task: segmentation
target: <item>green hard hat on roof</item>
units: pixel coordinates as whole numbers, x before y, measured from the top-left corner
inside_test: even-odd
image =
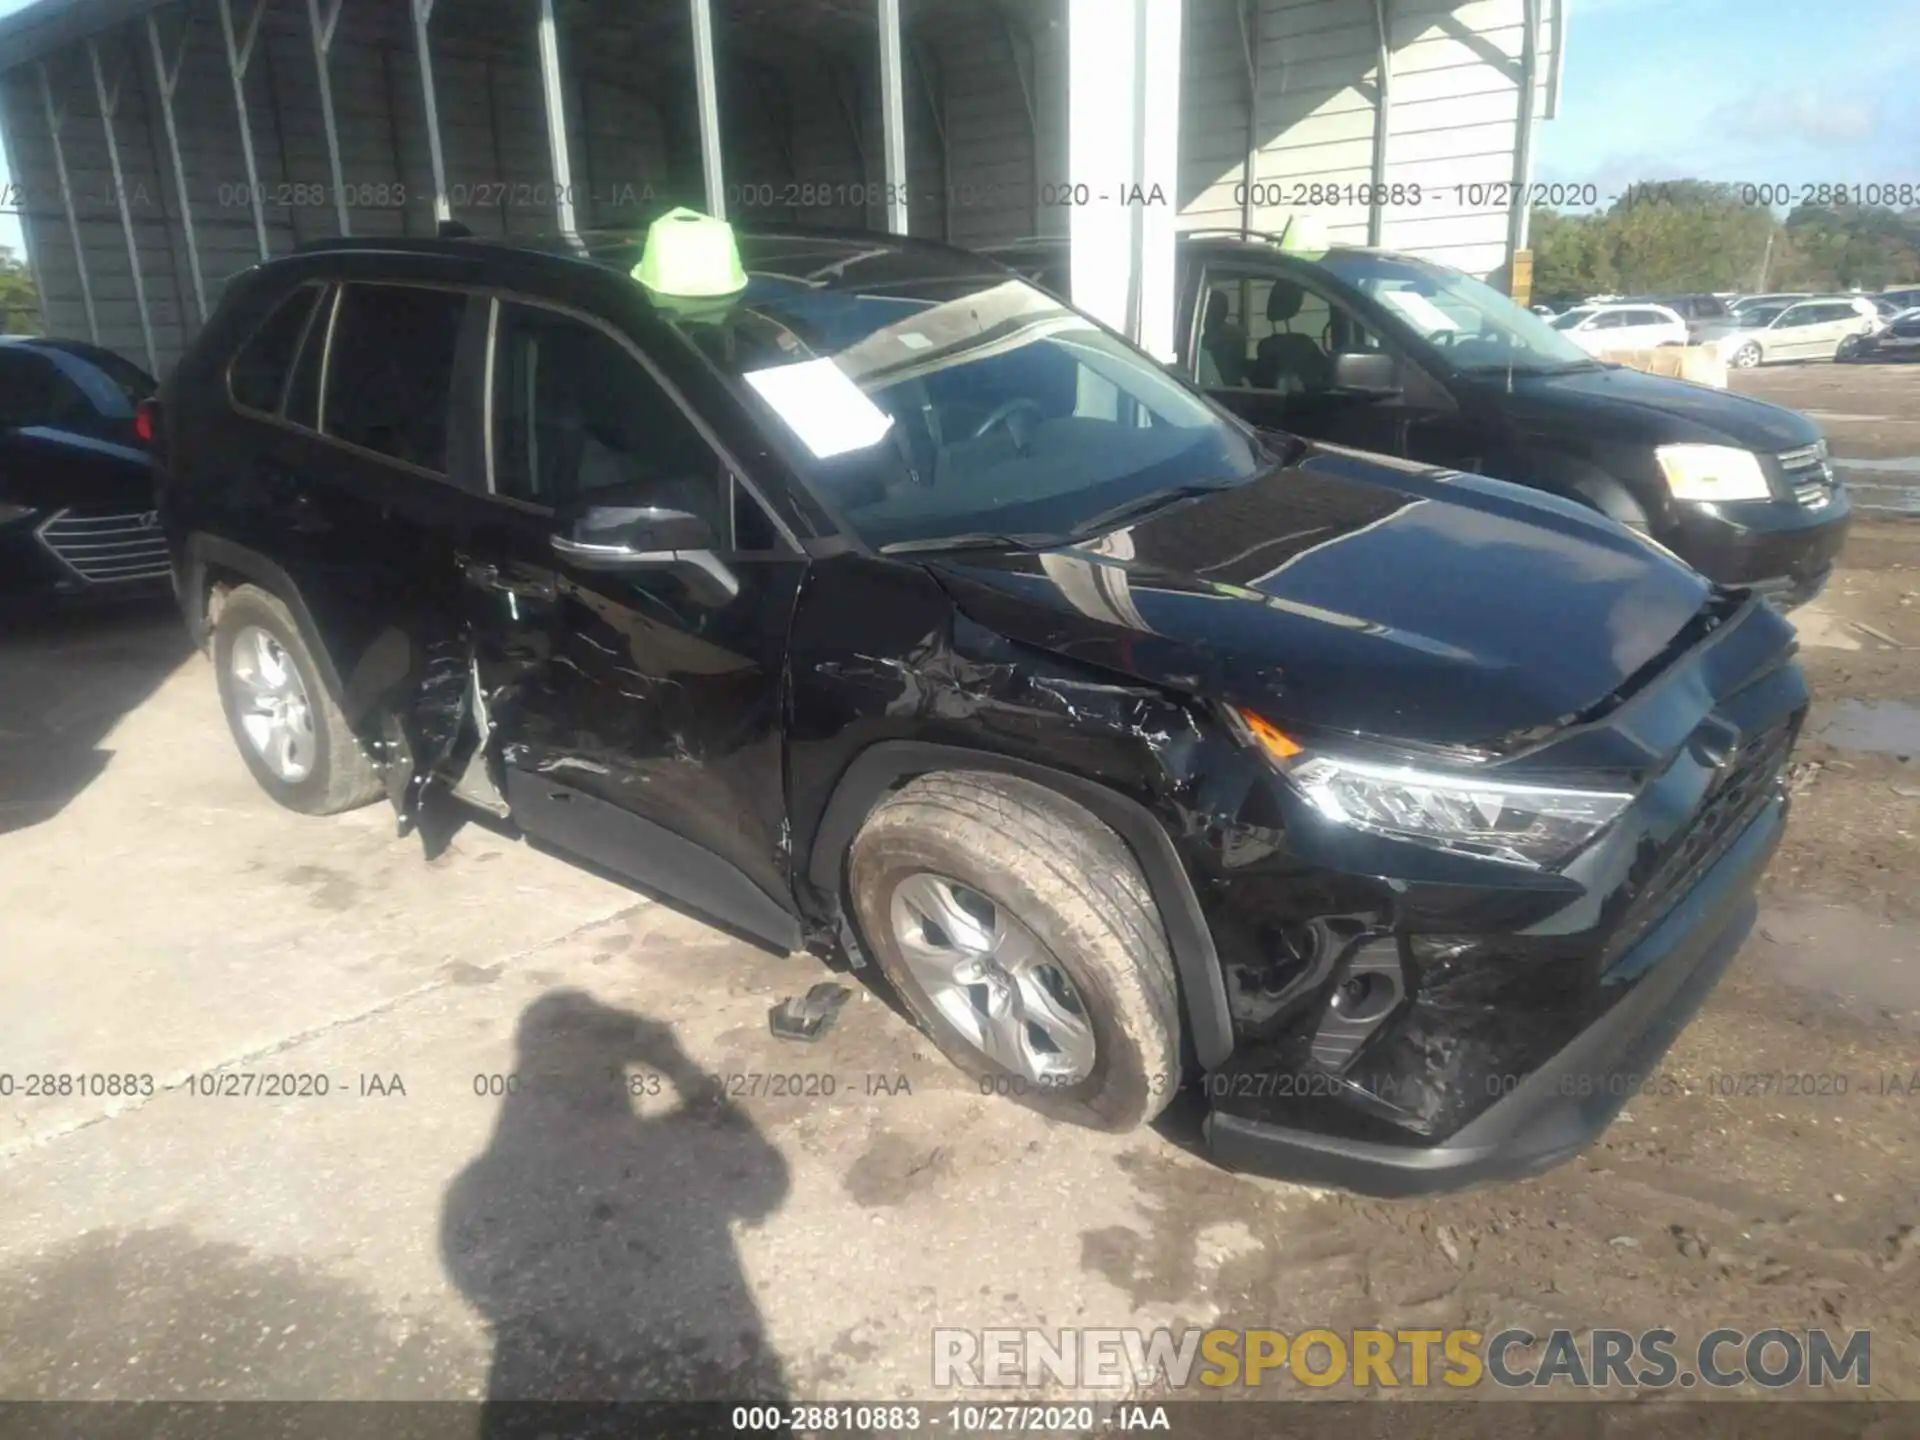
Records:
[[[654,221],[648,230],[641,259],[629,273],[658,298],[712,299],[736,294],[748,284],[731,225],[686,207],[677,207]]]
[[[1297,213],[1289,217],[1279,237],[1280,248],[1284,253],[1297,254],[1308,259],[1316,259],[1325,254],[1329,247],[1326,224],[1321,217],[1308,213]]]

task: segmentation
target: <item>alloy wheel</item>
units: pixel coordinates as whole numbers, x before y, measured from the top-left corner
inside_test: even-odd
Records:
[[[936,1010],[973,1046],[1011,1073],[1048,1087],[1072,1087],[1093,1073],[1097,1043],[1085,1007],[1071,979],[1034,933],[1002,905],[958,881],[928,872],[914,872],[897,883],[889,904],[894,936],[909,972]]]
[[[1762,358],[1760,349],[1757,345],[1750,342],[1739,349],[1732,358],[1732,364],[1737,368],[1752,368],[1758,365]]]
[[[280,642],[261,626],[247,626],[234,637],[229,660],[239,727],[272,774],[284,783],[297,784],[311,774],[317,752],[311,705],[298,670]]]

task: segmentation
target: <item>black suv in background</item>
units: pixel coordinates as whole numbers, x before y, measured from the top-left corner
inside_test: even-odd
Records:
[[[138,407],[155,393],[155,382],[143,370],[110,351],[81,342],[0,336],[0,599],[113,599],[166,594],[168,557],[155,510],[152,463]]]
[[[632,243],[576,255],[467,240],[333,242],[244,274],[162,391],[162,510],[187,623],[206,642],[237,749],[271,797],[310,814],[391,798],[409,822],[456,794],[504,813],[527,836],[589,860],[779,951],[805,946],[879,970],[922,1029],[962,1069],[1052,1116],[1119,1130],[1148,1121],[1184,1086],[1204,1096],[1212,1151],[1232,1165],[1391,1195],[1534,1172],[1577,1152],[1603,1129],[1717,980],[1744,936],[1788,807],[1780,778],[1808,699],[1785,621],[1586,508],[1500,482],[1251,430],[1062,301],[973,254],[898,237],[769,232],[739,238],[744,290],[693,301],[638,284]]]
[[[1847,495],[1827,463],[1827,445],[1813,421],[1797,412],[1741,395],[1596,361],[1548,323],[1483,283],[1440,264],[1381,250],[1336,246],[1317,258],[1285,253],[1271,240],[1189,231],[1178,245],[1180,363],[1209,394],[1253,423],[1429,464],[1485,474],[1576,500],[1653,537],[1718,583],[1755,589],[1786,609],[1812,598],[1828,579],[1851,519]],[[1034,240],[990,252],[1058,294],[1070,294],[1066,243]]]

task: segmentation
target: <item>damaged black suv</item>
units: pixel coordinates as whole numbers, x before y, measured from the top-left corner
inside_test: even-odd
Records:
[[[1754,887],[1785,822],[1781,775],[1808,699],[1785,621],[1591,510],[1518,486],[1249,429],[1090,319],[988,260],[924,241],[764,230],[737,237],[744,289],[689,303],[640,282],[637,244],[518,246],[464,239],[329,242],[239,277],[160,397],[161,511],[187,621],[208,646],[238,751],[276,801],[318,815],[389,796],[408,820],[451,795],[491,808],[520,830],[780,950],[809,947],[877,970],[956,1065],[1053,1116],[1116,1129],[1151,1120],[1179,1090],[1204,1098],[1211,1151],[1234,1167],[1393,1195],[1529,1174],[1568,1157],[1600,1134],[1719,978],[1752,922]]]

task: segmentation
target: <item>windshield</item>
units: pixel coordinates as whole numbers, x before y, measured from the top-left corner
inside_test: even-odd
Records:
[[[1145,357],[1027,282],[1001,275],[847,287],[762,274],[719,316],[671,322],[764,414],[814,488],[874,547],[993,533],[1035,543],[1065,538],[1107,512],[1201,485],[1237,483],[1270,463],[1255,441]]]
[[[1403,257],[1360,251],[1335,251],[1320,261],[1322,267],[1355,288],[1367,293],[1421,333],[1454,368],[1462,371],[1544,373],[1594,367],[1594,360],[1547,322],[1483,282],[1445,267]]]
[[[1549,323],[1556,330],[1568,330],[1574,328],[1594,312],[1590,309],[1583,308],[1570,311],[1552,319]]]
[[[1752,305],[1738,312],[1734,318],[1740,328],[1764,328],[1789,307],[1787,304]]]

